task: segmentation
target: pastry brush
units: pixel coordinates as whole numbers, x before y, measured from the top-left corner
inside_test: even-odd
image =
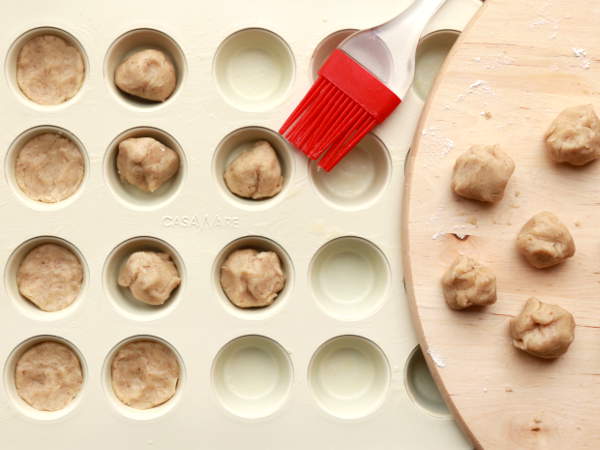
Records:
[[[386,119],[401,102],[412,82],[414,75],[416,47],[425,25],[446,0],[415,0],[411,6],[395,18],[377,27],[357,32],[348,38],[332,53],[319,71],[319,77],[280,129],[281,134],[312,160],[320,159],[319,166],[328,172],[371,130]]]

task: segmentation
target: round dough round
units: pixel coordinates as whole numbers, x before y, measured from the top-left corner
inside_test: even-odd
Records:
[[[153,138],[149,137],[142,137],[138,138],[128,138],[119,143],[118,147],[117,164],[117,169],[121,180],[133,185],[146,192],[154,192],[175,175],[179,169],[179,156],[175,151]]]
[[[48,341],[34,345],[22,354],[16,363],[15,374],[15,385],[18,395],[27,403],[34,408],[41,411],[56,411],[64,408],[76,397],[82,388],[83,378],[81,363],[74,351],[64,344],[52,341]]]
[[[73,141],[56,133],[44,133],[30,139],[18,152],[15,165],[15,178],[18,185],[25,195],[33,200],[48,203],[55,203],[66,199],[75,193],[83,180],[84,172],[84,160],[81,151]]]
[[[125,263],[121,268],[118,277],[118,284],[123,287],[129,288],[134,298],[147,304],[154,305],[162,305],[168,300],[173,290],[178,287],[181,281],[178,271],[169,254],[161,252],[147,251],[139,251],[130,255]]]
[[[459,255],[443,276],[442,283],[445,300],[449,307],[456,310],[461,310],[473,306],[484,306],[492,304],[496,302],[496,278],[494,274],[491,270],[474,259],[464,255]]]
[[[510,323],[510,332],[513,339],[513,346],[537,357],[549,359],[559,357],[567,351],[574,338],[575,323],[572,314],[557,305],[547,304],[533,298],[529,298],[518,316],[512,319]]]
[[[150,409],[166,402],[173,397],[177,388],[180,372],[180,368],[176,356],[172,350],[164,344],[154,341],[146,341],[140,340],[127,343],[118,349],[111,363],[111,381],[113,390],[118,399],[124,404],[137,409]]]
[[[171,96],[176,87],[177,81],[176,69],[170,59],[164,52],[154,49],[146,49],[134,53],[127,57],[117,68],[115,72],[115,83],[118,88],[127,93],[147,100],[156,101],[164,101]]]
[[[85,74],[85,67],[81,51],[60,37],[53,35],[41,35],[28,40],[18,54],[16,76],[18,85],[23,94],[36,103],[43,105],[56,105],[71,99],[81,88]]]
[[[496,145],[478,145],[472,147],[457,158],[454,166],[452,180],[452,188],[456,194],[465,198],[486,202],[497,202],[503,198],[505,188],[515,168],[514,163],[510,156]]]
[[[575,243],[569,231],[566,227],[554,214],[545,211],[537,214],[530,219],[522,228],[517,237],[517,247],[520,252],[533,267],[541,269],[557,265],[575,254]]]
[[[285,285],[286,277],[277,254],[271,251],[258,251],[254,249],[241,249],[233,252],[228,256],[221,268],[220,283],[228,299],[236,306],[240,308],[257,308],[271,305]]]
[[[546,146],[550,156],[555,161],[561,163],[565,162],[577,166],[584,165],[600,157],[600,120],[595,113],[591,104],[585,104],[568,108],[562,111],[554,120],[546,132],[545,137]]]
[[[252,148],[243,152],[229,164],[225,171],[224,178],[227,187],[234,194],[244,198],[261,199],[273,197],[281,191],[283,183],[282,171],[277,155],[275,151],[269,142],[262,140],[254,143]]]
[[[77,256],[70,250],[60,245],[52,244],[42,244],[31,250],[21,262],[17,271],[17,285],[20,293],[41,310],[51,312],[57,311],[67,308],[79,295],[83,279],[83,267]]]

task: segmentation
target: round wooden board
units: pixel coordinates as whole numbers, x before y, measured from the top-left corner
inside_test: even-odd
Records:
[[[408,163],[403,214],[406,283],[418,332],[432,373],[456,417],[476,446],[488,449],[600,449],[600,187],[600,161],[579,169],[552,163],[544,151],[543,134],[554,117],[565,107],[591,102],[600,113],[600,3],[577,0],[490,0],[462,35],[447,60],[426,106]],[[555,361],[539,360],[513,348],[507,330],[509,319],[518,313],[529,295],[562,306],[573,313],[577,324],[575,340],[567,354]],[[455,158],[472,144],[498,144],[513,157],[516,167],[502,202],[489,207],[453,196],[450,189],[451,173]],[[561,266],[545,270],[532,269],[515,250],[515,238],[521,226],[535,213],[544,210],[555,212],[570,230],[578,247],[575,256]],[[452,312],[444,303],[440,283],[441,275],[459,252],[474,256],[496,272],[498,285],[498,302],[482,311]]]

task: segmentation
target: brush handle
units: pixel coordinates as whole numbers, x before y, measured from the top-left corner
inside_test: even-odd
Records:
[[[410,86],[414,76],[415,56],[416,48],[423,30],[431,18],[447,0],[415,0],[413,4],[395,18],[377,27],[357,33],[349,38],[340,45],[342,49],[373,74],[402,99]]]

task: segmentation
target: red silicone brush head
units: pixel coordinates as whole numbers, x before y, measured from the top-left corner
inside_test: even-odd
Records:
[[[329,171],[369,132],[378,124],[384,121],[400,103],[400,99],[371,73],[340,49],[336,49],[319,71],[319,77],[312,87],[281,128],[280,133],[312,160],[320,159],[319,166]]]

